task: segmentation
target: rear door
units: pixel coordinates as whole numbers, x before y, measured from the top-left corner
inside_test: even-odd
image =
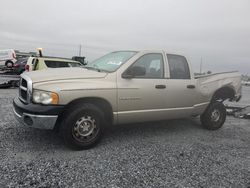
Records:
[[[167,87],[165,91],[166,93],[165,92],[166,108],[170,111],[166,114],[172,118],[177,117],[184,117],[189,115],[192,111],[195,104],[195,100],[197,96],[197,90],[195,81],[190,73],[189,65],[185,57],[183,56],[171,54],[167,54],[167,58],[169,71],[169,79],[167,79],[167,84],[166,82]]]

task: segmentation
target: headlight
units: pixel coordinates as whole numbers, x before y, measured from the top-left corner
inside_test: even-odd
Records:
[[[39,103],[47,105],[48,104],[58,104],[58,97],[57,93],[44,91],[34,90],[33,94],[32,99],[34,103]]]

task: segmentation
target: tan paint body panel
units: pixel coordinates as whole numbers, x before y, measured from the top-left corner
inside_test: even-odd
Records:
[[[80,98],[95,97],[103,99],[111,104],[114,116],[114,124],[138,122],[150,121],[168,119],[188,117],[202,114],[208,105],[215,91],[224,86],[229,86],[236,91],[236,95],[240,95],[241,90],[240,75],[236,72],[216,74],[198,78],[195,79],[191,70],[191,79],[183,80],[173,79],[169,79],[169,69],[165,51],[157,50],[152,51],[143,51],[139,52],[125,63],[115,72],[111,73],[99,72],[82,68],[64,68],[45,70],[27,73],[24,73],[31,78],[33,83],[33,89],[57,92],[59,96],[59,104],[66,105],[72,101]],[[161,53],[164,58],[164,79],[125,79],[121,76],[123,72],[139,58],[143,55],[149,53]],[[154,85],[166,85],[166,89],[156,89]],[[195,89],[188,89],[186,85],[195,85]]]

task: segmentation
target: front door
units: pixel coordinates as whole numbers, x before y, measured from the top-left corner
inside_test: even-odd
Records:
[[[131,78],[118,78],[117,83],[118,91],[118,110],[117,114],[119,123],[125,123],[136,122],[151,121],[165,119],[165,115],[166,101],[164,100],[166,92],[165,93],[166,88],[167,80],[164,75],[164,61],[163,54],[159,53],[150,53],[142,56],[133,63],[127,70],[136,70],[136,68],[146,71],[144,74],[136,74],[136,71]]]

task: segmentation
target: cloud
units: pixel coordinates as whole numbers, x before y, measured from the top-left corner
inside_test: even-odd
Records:
[[[75,0],[45,0],[41,1],[27,0],[18,1],[12,0],[0,2],[0,48],[13,48],[28,51],[33,51],[38,47],[43,47],[46,54],[58,56],[69,57],[77,54],[79,45],[82,44],[83,48],[83,53],[90,60],[91,60],[107,52],[124,49],[165,49],[168,51],[180,53],[186,55],[190,60],[196,70],[199,70],[200,59],[203,58],[204,70],[213,70],[213,72],[237,69],[244,73],[250,72],[250,23],[248,19],[250,16],[250,2],[247,0],[236,1],[232,0],[212,0],[208,1],[190,0],[135,0],[131,1],[123,0],[108,0],[104,1],[98,0],[85,1]]]

